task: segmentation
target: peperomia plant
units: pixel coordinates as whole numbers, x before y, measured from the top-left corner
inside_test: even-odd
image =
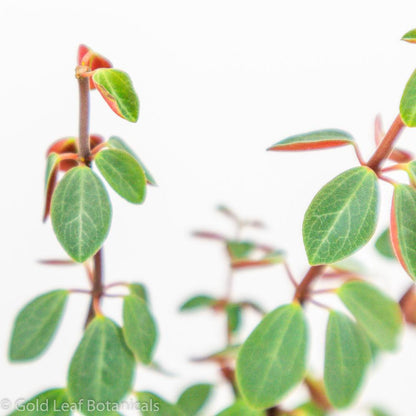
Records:
[[[137,364],[151,365],[157,338],[157,328],[152,314],[145,287],[140,283],[118,282],[105,284],[103,277],[103,244],[109,232],[112,213],[111,205],[105,183],[129,203],[140,204],[144,202],[147,184],[155,186],[155,180],[134,152],[118,137],[114,136],[105,141],[100,135],[90,135],[89,128],[90,91],[96,88],[115,114],[131,122],[136,122],[139,114],[139,102],[130,78],[125,72],[113,68],[107,59],[85,46],[80,45],[75,75],[79,86],[80,106],[79,137],[66,137],[53,143],[48,150],[45,184],[45,200],[44,221],[50,216],[55,234],[70,259],[44,260],[47,265],[61,265],[82,263],[86,271],[90,287],[55,290],[37,297],[21,310],[15,322],[9,350],[9,359],[14,362],[30,361],[41,356],[49,346],[58,328],[69,295],[79,293],[89,296],[91,300],[85,324],[85,332],[71,360],[67,380],[67,386],[44,391],[17,408],[13,414],[64,415],[80,412],[86,415],[118,415],[123,398],[130,395],[136,396],[135,405],[142,413],[162,411],[160,402],[152,400],[152,396],[146,393],[134,391],[134,375]],[[123,297],[123,323],[122,327],[103,314],[101,306],[102,300],[108,297]],[[193,396],[188,393],[181,400],[181,407],[192,406]],[[115,287],[125,293],[110,293]],[[192,416],[195,412],[187,411],[183,415]]]

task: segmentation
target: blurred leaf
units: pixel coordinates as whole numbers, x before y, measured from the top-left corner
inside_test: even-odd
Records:
[[[134,295],[138,297],[146,303],[149,303],[147,290],[146,288],[143,284],[139,283],[130,283],[128,286],[131,295]]]
[[[228,323],[229,332],[234,333],[238,331],[241,325],[241,321],[242,309],[240,304],[230,303],[226,305],[226,311]]]
[[[377,239],[375,245],[375,247],[379,253],[380,254],[386,258],[391,259],[396,259],[390,237],[390,232],[388,226],[380,235]]]
[[[237,359],[236,371],[238,384],[242,395],[249,405],[257,409],[265,409],[274,405],[280,400],[294,387],[301,381],[305,373],[307,345],[307,329],[303,311],[300,305],[296,303],[282,306],[269,313],[254,330],[242,346]]]
[[[183,392],[179,398],[177,403],[177,407],[181,409],[185,416],[196,416],[205,405],[208,400],[213,388],[213,386],[209,384],[197,384],[188,388]]]
[[[68,254],[77,262],[83,262],[95,254],[103,243],[108,233],[111,221],[111,207],[108,195],[101,181],[92,170],[84,166],[79,166],[68,171],[58,185],[52,197],[51,212],[52,225],[59,241]]]
[[[416,43],[416,29],[414,29],[409,31],[402,37],[401,41],[402,40],[407,41],[407,42],[412,43]]]
[[[398,337],[402,327],[402,318],[399,305],[392,299],[381,292],[375,287],[364,281],[350,281],[343,284],[337,293],[342,301],[365,331],[369,337],[380,349],[387,350],[393,350],[396,346]]]
[[[248,257],[256,247],[257,246],[253,243],[248,241],[227,241],[227,249],[231,258],[234,259],[244,259]]]
[[[325,416],[327,413],[316,405],[315,403],[311,402],[307,402],[302,405],[298,407],[297,407],[293,413],[290,414],[293,416]]]
[[[267,150],[282,151],[286,151],[311,150],[343,146],[354,143],[354,141],[351,135],[343,131],[334,129],[330,129],[324,130],[315,131],[293,136],[290,137],[278,142]]]
[[[154,415],[161,416],[187,416],[175,405],[169,403],[155,394],[148,392],[137,392],[136,395],[139,405],[139,409],[142,415],[143,416],[150,416]]]
[[[98,410],[94,411],[88,411],[88,401],[92,400],[96,403],[109,402],[112,406],[122,400],[132,387],[134,369],[135,365],[133,356],[125,344],[121,329],[111,320],[102,316],[98,316],[89,324],[79,345],[71,361],[68,378],[68,396],[73,403],[80,403],[82,413],[90,415],[98,415],[102,413]]]
[[[52,152],[48,155],[46,167],[45,180],[45,205],[44,210],[43,221],[45,221],[49,215],[50,209],[51,199],[55,188],[58,169],[59,163],[59,157],[57,153]]]
[[[412,127],[416,127],[416,71],[414,71],[407,83],[405,89],[401,98],[400,107],[400,115],[402,120],[407,126]]]
[[[58,413],[61,416],[68,416],[72,413],[69,410],[70,403],[69,405],[67,394],[65,389],[50,389],[39,394],[29,400],[26,401],[8,416],[54,416]]]
[[[135,122],[138,120],[139,110],[139,101],[129,76],[125,72],[114,69],[97,69],[92,78],[98,90],[112,110],[121,117],[131,122]]]
[[[339,408],[344,408],[350,405],[354,399],[362,383],[366,370],[371,359],[370,348],[366,339],[360,328],[349,318],[345,315],[335,311],[331,311],[329,317],[326,335],[325,364],[324,381],[329,400],[334,407]]]
[[[127,344],[134,354],[137,360],[145,364],[150,364],[152,360],[153,354],[157,339],[157,329],[152,315],[148,308],[147,304],[141,299],[133,295],[124,297],[123,308],[123,320],[124,324],[123,331],[124,337]]]
[[[238,400],[238,401],[229,407],[217,414],[216,416],[264,416],[266,415],[264,411],[256,410],[249,407],[242,400]]]
[[[206,231],[196,231],[191,234],[195,237],[221,241],[226,241],[226,237],[220,234],[214,232]]]
[[[130,154],[131,156],[135,158],[142,168],[144,170],[146,178],[148,184],[155,186],[157,185],[157,184],[154,178],[150,172],[146,167],[141,160],[133,150],[120,138],[116,136],[111,136],[107,142],[110,147],[116,149],[123,150]]]
[[[284,252],[277,250],[268,253],[263,257],[259,259],[237,259],[232,261],[231,265],[233,269],[238,269],[254,267],[275,265],[284,262]]]
[[[393,201],[391,213],[391,225],[390,230],[392,243],[396,256],[404,268],[414,281],[416,278],[416,258],[415,254],[416,240],[416,235],[414,230],[416,230],[416,190],[408,185],[400,184],[396,184],[394,190]]]
[[[60,323],[65,307],[69,292],[66,290],[56,290],[40,296],[34,299],[21,310],[16,319],[13,330],[9,352],[9,357],[11,361],[24,361],[36,358],[43,353],[50,344]]]
[[[238,345],[233,345],[229,346],[224,349],[205,357],[193,359],[192,361],[197,362],[211,361],[216,362],[221,362],[236,359],[239,351],[241,347],[241,345],[237,344]]]
[[[96,155],[94,160],[100,172],[113,189],[122,197],[132,203],[139,204],[144,201],[146,193],[146,178],[143,169],[133,156],[122,150],[114,149],[106,149],[101,151]]]
[[[412,283],[412,285],[405,293],[400,300],[400,306],[404,317],[406,322],[411,325],[416,325],[416,292],[415,288]]]
[[[192,297],[183,304],[180,308],[181,311],[185,311],[190,310],[202,308],[207,308],[211,307],[217,303],[216,299],[210,296],[203,295],[200,295]]]
[[[391,416],[391,414],[390,413],[385,411],[385,410],[378,407],[373,407],[371,410],[371,415],[374,416]]]
[[[311,203],[305,215],[303,226],[303,238],[310,265],[330,264],[348,257],[368,242],[375,230],[377,218],[378,191],[377,184],[377,177],[373,170],[363,166],[353,168],[339,175],[320,190]]]

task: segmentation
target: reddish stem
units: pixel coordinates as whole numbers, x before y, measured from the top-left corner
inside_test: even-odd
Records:
[[[395,119],[380,144],[367,164],[367,166],[376,172],[380,169],[381,164],[390,154],[393,149],[394,143],[397,138],[405,125],[402,120],[400,114],[395,118]]]
[[[298,303],[303,304],[305,300],[308,296],[310,286],[314,280],[321,276],[323,272],[326,267],[325,265],[318,265],[316,266],[311,266],[303,279],[298,286],[295,293],[294,300],[300,302]]]

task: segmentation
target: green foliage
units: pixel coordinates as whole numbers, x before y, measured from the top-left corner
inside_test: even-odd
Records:
[[[139,110],[139,101],[129,76],[125,72],[115,69],[110,69],[104,68],[96,70],[93,76],[93,80],[98,90],[113,111],[121,117],[131,122],[135,122],[138,120]]]
[[[81,410],[87,415],[99,415],[98,411],[88,411],[87,400],[92,400],[98,403],[108,402],[112,404],[119,402],[128,393],[132,386],[133,374],[135,365],[133,356],[124,341],[121,329],[109,319],[98,315],[88,326],[71,362],[68,377],[68,396],[71,401],[82,403]]]
[[[373,171],[366,167],[357,167],[342,173],[322,188],[315,197],[306,212],[303,224],[303,238],[310,265],[331,264],[349,256],[368,242],[375,230],[377,217],[377,204],[378,200],[377,177]]]
[[[229,407],[217,414],[216,416],[265,416],[265,412],[263,411],[253,409],[247,406],[244,401],[240,400],[239,400]]]
[[[384,257],[388,259],[396,259],[391,241],[389,228],[387,227],[380,235],[377,239],[375,245],[375,247],[379,253],[380,254]]]
[[[128,286],[130,294],[138,297],[147,303],[149,302],[148,297],[147,289],[146,288],[143,284],[139,283],[130,283]]]
[[[412,279],[416,281],[416,258],[415,254],[416,240],[416,235],[414,231],[416,228],[416,190],[410,186],[402,184],[397,184],[394,190],[392,211],[391,220],[391,229],[392,243],[398,258],[400,262]]]
[[[57,413],[61,416],[69,416],[71,413],[66,390],[64,389],[50,389],[39,394],[27,401],[8,416],[55,416]]]
[[[155,322],[146,302],[134,295],[129,295],[124,298],[123,307],[123,323],[124,321],[123,331],[125,340],[128,346],[134,354],[137,360],[145,364],[151,364],[153,353],[157,339],[157,330]]]
[[[236,259],[242,259],[247,258],[254,249],[255,248],[255,244],[251,242],[247,241],[227,241],[227,248],[229,252],[231,258]]]
[[[408,31],[402,38],[402,40],[412,43],[415,43],[416,41],[416,29],[415,29]]]
[[[199,414],[201,410],[205,405],[208,400],[213,388],[213,386],[209,384],[197,384],[188,388],[182,393],[177,402],[177,407],[180,408],[185,416],[195,416]]]
[[[111,136],[107,142],[107,143],[109,147],[125,151],[135,158],[142,168],[144,170],[147,182],[151,185],[156,186],[157,184],[153,176],[141,160],[133,150],[120,138],[116,136]]]
[[[241,305],[235,303],[231,303],[226,306],[226,311],[228,323],[228,327],[231,333],[234,333],[238,331],[240,327],[241,323],[242,308]]]
[[[400,115],[404,123],[409,127],[416,127],[416,71],[414,71],[411,76],[407,83],[401,99],[400,106]]]
[[[59,163],[59,157],[57,153],[51,152],[48,156],[46,165],[45,178],[45,190],[47,190],[49,184],[53,175],[53,174],[57,167]]]
[[[140,405],[140,411],[143,416],[186,416],[178,406],[172,404],[166,401],[160,397],[152,393],[148,392],[137,392],[136,397]]]
[[[343,284],[338,291],[339,297],[365,331],[369,338],[375,343],[378,348],[385,350],[391,350],[396,347],[398,336],[402,327],[402,319],[399,305],[393,300],[368,283],[361,281],[350,281]]]
[[[58,185],[52,197],[51,215],[53,228],[59,241],[68,254],[77,262],[84,262],[98,251],[107,236],[111,221],[111,207],[108,195],[101,181],[89,167],[79,166],[68,171]]]
[[[12,335],[9,352],[9,357],[11,361],[24,361],[34,359],[44,352],[51,342],[57,329],[63,314],[68,295],[68,291],[64,290],[56,290],[37,297],[22,309],[18,315],[15,322]]]
[[[278,142],[269,148],[268,150],[286,151],[301,150],[310,150],[344,146],[344,145],[353,144],[354,140],[350,134],[341,130],[331,129],[326,130],[320,130],[306,133],[289,137],[283,140]]]
[[[312,402],[308,402],[296,408],[295,412],[292,414],[295,416],[325,416],[326,412],[318,407],[317,405]]]
[[[212,307],[217,301],[216,299],[210,296],[204,295],[200,295],[192,297],[184,303],[182,305],[180,308],[181,311],[186,311],[196,309]]]
[[[245,399],[253,408],[264,409],[271,407],[282,398],[295,386],[301,381],[305,373],[307,345],[307,329],[302,307],[298,304],[284,305],[269,313],[254,330],[242,346],[238,355],[236,371],[238,383],[242,394]]]
[[[391,414],[385,411],[385,410],[378,407],[373,407],[371,410],[371,415],[374,416],[391,416]]]
[[[146,193],[146,178],[143,169],[133,156],[122,150],[114,149],[107,149],[99,152],[94,159],[97,166],[100,172],[113,189],[123,198],[132,203],[139,204],[144,201]]]
[[[337,408],[344,408],[350,405],[356,396],[364,377],[367,367],[371,360],[371,354],[369,344],[364,334],[357,324],[345,315],[335,311],[331,311],[329,317],[326,335],[325,362],[324,381],[327,394],[332,405]]]

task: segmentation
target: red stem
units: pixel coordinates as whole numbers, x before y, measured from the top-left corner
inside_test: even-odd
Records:
[[[298,286],[295,293],[294,300],[300,302],[298,303],[303,304],[309,293],[309,288],[313,281],[323,274],[323,272],[326,267],[325,265],[320,265],[316,266],[311,266],[303,279]]]
[[[384,137],[382,141],[366,165],[377,173],[380,168],[381,163],[388,157],[393,149],[394,143],[401,131],[405,125],[402,120],[400,114],[395,118],[395,119]]]

